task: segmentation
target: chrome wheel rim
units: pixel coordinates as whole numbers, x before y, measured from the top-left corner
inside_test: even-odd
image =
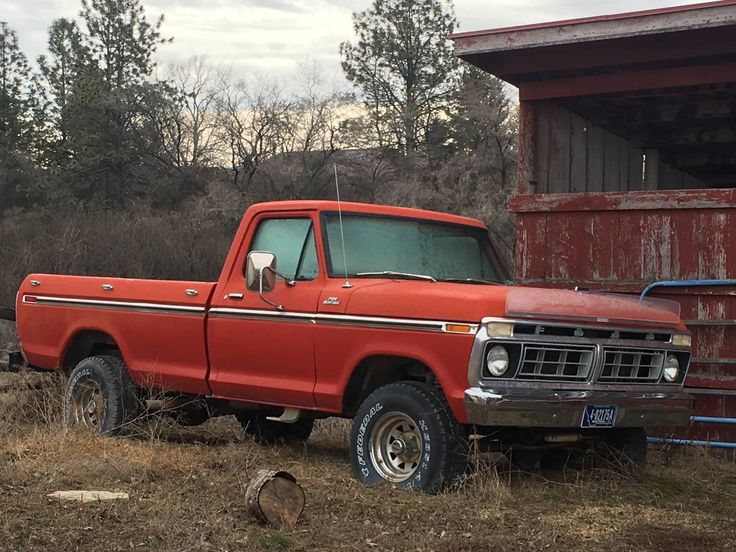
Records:
[[[417,471],[423,448],[423,440],[417,424],[411,417],[399,412],[392,412],[383,416],[374,429],[370,445],[371,459],[373,466],[384,479],[394,482],[401,482],[410,478]]]
[[[74,405],[75,420],[77,424],[93,430],[99,431],[101,426],[104,413],[104,399],[101,387],[96,382],[90,381],[82,382],[75,394]]]

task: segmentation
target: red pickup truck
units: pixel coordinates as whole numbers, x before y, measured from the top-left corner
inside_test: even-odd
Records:
[[[316,418],[335,416],[354,418],[349,450],[355,476],[365,484],[390,481],[403,488],[434,492],[444,488],[465,472],[469,441],[497,450],[535,451],[536,458],[552,463],[563,452],[588,450],[604,444],[642,462],[646,448],[645,427],[672,427],[688,424],[692,400],[681,390],[690,359],[690,337],[674,303],[583,292],[509,286],[483,223],[469,218],[411,209],[324,201],[293,201],[256,204],[246,211],[217,282],[162,281],[32,274],[24,280],[17,295],[16,318],[24,358],[31,367],[67,373],[66,422],[112,436],[143,412],[154,393],[179,406],[179,421],[196,425],[211,416],[234,414],[248,433],[263,442],[307,440]]]

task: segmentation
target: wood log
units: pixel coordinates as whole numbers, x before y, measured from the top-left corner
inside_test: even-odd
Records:
[[[292,475],[284,471],[259,470],[248,486],[246,492],[246,503],[250,512],[257,518],[271,524],[288,528],[293,528],[302,514],[305,503],[305,492]]]

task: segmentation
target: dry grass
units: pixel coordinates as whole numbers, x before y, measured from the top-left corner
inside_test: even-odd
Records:
[[[519,474],[491,457],[479,456],[480,469],[455,491],[434,497],[396,491],[389,486],[365,488],[351,479],[346,447],[348,424],[337,420],[322,421],[306,446],[262,448],[243,437],[235,421],[225,417],[191,430],[167,424],[140,438],[103,439],[64,430],[60,419],[61,387],[52,377],[5,375],[0,382],[0,446],[0,550],[314,550],[555,550],[617,551],[642,550],[736,549],[736,466],[732,458],[711,456],[697,451],[654,451],[648,475],[639,481],[610,473],[568,471],[563,474]],[[304,518],[293,531],[279,531],[250,520],[243,504],[244,487],[260,468],[283,468],[294,474],[306,490],[308,501]],[[129,492],[131,500],[92,504],[58,503],[45,497],[48,492],[70,489],[93,489]]]

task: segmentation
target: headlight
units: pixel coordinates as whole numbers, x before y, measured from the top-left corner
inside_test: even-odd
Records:
[[[500,322],[489,322],[487,325],[487,333],[489,337],[509,337],[513,336],[514,325],[512,323]]]
[[[692,337],[693,336],[685,334],[674,334],[672,337],[672,344],[675,346],[682,346],[691,347]]]
[[[488,370],[492,376],[497,377],[503,376],[506,372],[509,366],[509,358],[507,350],[501,346],[495,346],[490,349],[487,355],[486,361]]]
[[[679,375],[680,367],[678,359],[673,355],[667,355],[664,368],[664,372],[663,377],[666,382],[671,383],[677,380]]]

